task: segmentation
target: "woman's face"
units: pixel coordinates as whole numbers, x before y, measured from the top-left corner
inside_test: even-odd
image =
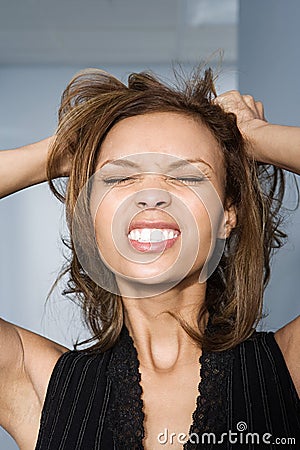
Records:
[[[175,285],[187,276],[201,272],[209,254],[211,256],[216,237],[224,237],[224,221],[228,216],[228,211],[224,211],[224,196],[225,170],[222,152],[214,136],[201,122],[182,114],[165,112],[147,114],[127,118],[116,124],[107,135],[101,147],[96,172],[93,177],[93,186],[91,200],[91,206],[95,227],[95,235],[102,260],[116,276],[117,284],[124,289],[130,286],[138,290],[145,286],[157,287],[157,292],[162,292],[166,286]]]

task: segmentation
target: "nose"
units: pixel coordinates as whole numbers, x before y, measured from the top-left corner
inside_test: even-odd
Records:
[[[142,209],[146,208],[157,207],[164,208],[170,205],[171,201],[171,196],[169,192],[165,190],[161,189],[148,188],[137,192],[135,196],[135,202],[138,208]]]

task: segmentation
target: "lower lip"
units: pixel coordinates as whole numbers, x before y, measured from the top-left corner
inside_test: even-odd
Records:
[[[159,242],[152,242],[154,243],[146,242],[140,242],[135,240],[129,239],[129,241],[131,245],[134,249],[139,251],[141,252],[156,253],[160,253],[172,247],[180,236],[180,233],[179,235],[171,239],[166,240]]]

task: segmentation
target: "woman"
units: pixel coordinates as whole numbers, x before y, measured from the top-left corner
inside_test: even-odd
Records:
[[[203,78],[198,71],[178,89],[166,86],[150,74],[131,74],[127,86],[103,71],[89,70],[73,78],[63,95],[56,137],[23,148],[1,152],[0,189],[3,196],[48,179],[54,194],[66,203],[66,213],[70,232],[71,261],[64,273],[70,274],[66,292],[81,301],[87,323],[93,334],[88,350],[71,350],[1,319],[1,381],[0,424],[11,434],[22,449],[107,449],[212,448],[275,448],[275,439],[300,439],[299,397],[300,387],[299,367],[300,321],[296,319],[275,333],[255,333],[254,328],[261,316],[263,292],[270,275],[269,260],[273,249],[280,246],[285,234],[279,228],[284,176],[281,168],[300,173],[299,129],[269,124],[264,120],[262,104],[233,91],[216,97],[211,70],[206,71]],[[53,180],[68,175],[67,193],[62,192]],[[284,448],[295,448],[294,442],[289,442]]]

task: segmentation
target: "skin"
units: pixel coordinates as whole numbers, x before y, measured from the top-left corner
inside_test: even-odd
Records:
[[[203,301],[205,293],[205,284],[197,284],[196,278],[202,263],[200,258],[189,276],[180,285],[180,290],[175,286],[172,292],[177,300],[177,305],[168,291],[159,297],[142,299],[132,298],[123,298],[126,309],[126,322],[138,348],[146,408],[148,416],[146,424],[147,435],[146,448],[155,448],[153,437],[167,416],[169,428],[183,432],[189,428],[197,394],[196,386],[199,380],[199,370],[198,359],[201,353],[171,318],[165,314],[159,314],[166,308],[176,307],[188,322],[193,323],[195,303]],[[15,439],[21,450],[33,450],[39,429],[39,422],[49,380],[57,359],[68,349],[50,340],[10,323],[0,318],[0,423]],[[299,174],[299,150],[300,132],[299,128],[267,124],[262,115],[262,107],[249,96],[243,97],[236,91],[222,95],[217,99],[225,109],[237,114],[239,127],[251,143],[249,150],[256,159],[266,162],[271,162]],[[45,181],[46,161],[50,139],[18,149],[0,152],[0,196],[5,196],[20,189]],[[300,395],[300,364],[299,357],[300,335],[300,319],[299,317],[275,332],[275,338],[282,352],[296,388]],[[196,216],[199,204],[193,203],[195,199],[190,191],[182,194]],[[184,124],[193,128],[192,132],[208,144],[204,130],[199,128],[197,123]],[[181,146],[176,156],[185,157],[193,151],[191,147],[185,149],[184,154]],[[162,397],[166,406],[157,412],[157,421],[153,413],[157,404],[161,404]],[[168,266],[172,259],[171,255],[161,259],[162,268]],[[234,224],[234,214],[228,214],[228,233]],[[221,164],[218,178],[212,181],[216,188],[221,187]],[[65,161],[62,165],[61,174],[67,174],[69,170]],[[148,178],[147,183],[160,183],[158,178]],[[111,205],[110,220],[117,205]],[[112,145],[108,150],[106,156],[112,156]],[[181,418],[176,415],[177,409],[181,409]],[[216,158],[212,151],[207,157]],[[210,162],[220,164],[218,158]],[[178,376],[182,382],[178,390]],[[115,153],[115,158],[121,157],[120,153]],[[207,151],[208,147],[202,147],[201,151]],[[158,149],[169,153],[170,149]],[[155,386],[156,391],[151,390],[151,386]],[[170,249],[175,253],[177,248]],[[174,146],[172,153],[177,150]],[[113,256],[117,264],[118,259]],[[156,151],[155,147],[149,150]]]
[[[126,182],[114,183],[103,197],[98,191],[93,195],[92,210],[95,214],[96,234],[101,255],[117,275],[117,281],[123,296],[128,296],[131,291],[133,297],[146,297],[144,283],[149,285],[148,296],[152,296],[153,284],[166,283],[173,279],[180,279],[180,271],[188,262],[188,255],[192,253],[197,244],[199,234],[201,246],[188,275],[198,272],[203,266],[209,251],[212,237],[211,222],[215,225],[216,234],[222,238],[234,224],[235,214],[233,207],[225,209],[223,218],[224,190],[224,182],[225,176],[222,153],[215,139],[203,124],[183,115],[172,113],[156,113],[128,118],[117,124],[110,132],[102,145],[98,164],[100,183],[104,184],[106,179],[130,177]],[[182,233],[172,248],[163,252],[160,258],[149,258],[149,255],[133,251],[127,237],[128,225],[133,220],[172,221],[178,223]],[[141,173],[136,173],[136,170],[114,166],[106,160],[121,160],[133,160],[139,163]],[[190,164],[187,168],[180,168],[167,172],[170,162],[199,158],[204,162]],[[191,172],[204,179],[196,183],[182,182],[178,177],[191,176]],[[221,230],[225,219],[227,230]],[[180,255],[179,264],[173,266]],[[117,224],[114,231],[114,219]],[[222,213],[217,207],[222,207]],[[171,291],[167,296],[172,297]]]

